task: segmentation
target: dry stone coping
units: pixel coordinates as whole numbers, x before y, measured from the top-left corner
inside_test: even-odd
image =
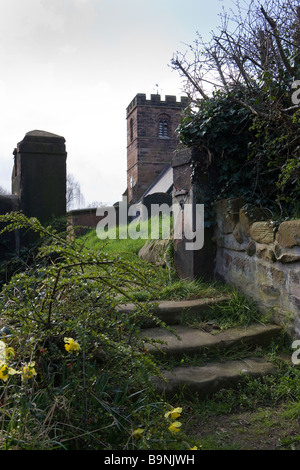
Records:
[[[260,221],[263,221],[267,219],[267,214],[265,213],[267,212],[262,209],[255,207],[248,208],[247,205],[241,208],[239,212],[239,220],[241,229],[244,234],[249,238],[250,238],[250,229],[253,223]]]
[[[269,244],[273,243],[274,239],[274,224],[269,221],[262,221],[260,222],[254,222],[250,227],[250,237],[255,241],[261,243]]]
[[[292,248],[295,246],[300,246],[300,219],[296,219],[298,220],[293,220],[282,222],[279,226],[276,236],[277,241],[282,247],[287,248]]]

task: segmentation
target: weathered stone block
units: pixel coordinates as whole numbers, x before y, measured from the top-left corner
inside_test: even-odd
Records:
[[[247,246],[248,240],[244,241],[245,242],[239,243],[235,238],[233,233],[225,234],[222,233],[218,230],[216,230],[214,236],[214,240],[217,244],[220,247],[229,249],[235,251],[245,251]]]
[[[280,224],[276,237],[277,242],[283,247],[287,248],[291,248],[295,246],[300,246],[300,219],[296,220],[286,221]]]
[[[265,245],[258,245],[260,244],[256,245],[256,253],[257,257],[263,259],[267,261],[275,262],[276,261],[276,257],[274,252],[273,249]]]
[[[268,218],[268,214],[262,209],[246,205],[244,205],[239,211],[239,220],[241,228],[244,234],[249,238],[250,236],[250,228],[253,223],[259,221],[267,220]]]
[[[240,222],[238,222],[235,227],[233,231],[233,235],[236,241],[240,244],[241,244],[247,240],[248,240],[244,235],[242,230],[241,227]]]
[[[157,240],[147,241],[145,244],[140,250],[138,254],[139,258],[159,266],[166,266],[170,261],[170,254],[168,254],[168,249],[172,240],[166,239]]]
[[[276,268],[273,266],[270,267],[270,272],[272,280],[275,285],[283,285],[283,284],[285,281],[286,276],[284,271],[281,270]]]
[[[216,216],[217,224],[221,232],[225,234],[232,233],[238,221],[240,208],[244,205],[244,200],[241,198],[231,199],[221,200],[216,202],[214,208],[216,212]]]
[[[276,257],[277,261],[281,262],[282,263],[290,263],[300,261],[300,248],[296,246],[295,245],[292,249],[290,248],[284,248],[276,241],[274,244],[274,250]]]
[[[299,261],[300,261],[300,252],[296,253],[285,253],[281,254],[279,258],[277,259],[282,263],[293,263]]]
[[[262,293],[269,297],[279,299],[280,297],[280,292],[278,288],[276,288],[272,285],[265,284],[262,284],[258,285],[258,286]]]
[[[261,221],[259,222],[253,222],[251,226],[250,227],[250,237],[255,241],[261,243],[269,244],[273,243],[274,239],[274,224],[271,222],[265,221]]]
[[[256,246],[255,242],[251,241],[250,241],[247,246],[246,249],[246,253],[247,251],[248,256],[252,256],[255,255],[256,251]]]
[[[239,220],[230,233],[221,232],[222,228],[230,232],[235,218],[228,218],[225,225],[219,219],[215,232],[214,240],[217,246],[215,272],[217,277],[241,290],[245,295],[256,303],[259,310],[266,313],[272,312],[272,319],[285,326],[291,336],[295,336],[296,329],[300,338],[300,252],[299,221],[293,221],[285,222],[275,237],[274,226],[269,219],[269,213],[252,207],[246,206],[239,208]],[[227,207],[227,202],[220,202],[218,209]]]

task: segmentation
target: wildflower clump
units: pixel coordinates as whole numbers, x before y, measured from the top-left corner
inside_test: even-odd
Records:
[[[19,373],[12,368],[8,367],[8,365],[6,364],[1,364],[0,367],[0,379],[5,382],[8,380],[9,375],[14,375]]]
[[[176,407],[178,408],[173,408],[173,409],[165,413],[165,415],[164,415],[166,419],[171,419],[172,421],[168,429],[172,434],[175,434],[179,432],[182,425],[182,423],[178,421],[174,421],[176,420],[180,417],[182,412],[182,408],[180,407]]]
[[[181,425],[182,427],[182,423],[178,421],[174,421],[168,428],[170,432],[172,432],[174,434],[178,433],[180,430]]]
[[[180,416],[182,412],[182,408],[180,407],[176,407],[178,408],[173,408],[173,409],[165,413],[165,415],[164,415],[166,419],[170,417],[172,418],[170,419],[176,419]]]
[[[9,367],[8,363],[15,355],[15,350],[11,347],[7,347],[4,341],[0,340],[0,378],[3,382],[7,382],[9,376],[18,374],[22,376],[22,380],[25,380],[27,378],[32,378],[36,373],[34,366],[35,365],[34,361],[33,363],[25,364],[20,371],[18,371],[11,367]]]
[[[70,353],[70,354],[74,354],[72,353],[78,354],[81,348],[78,342],[75,342],[73,338],[69,338],[65,337],[64,340],[65,344],[66,342],[65,347],[66,351]]]
[[[35,368],[35,362],[31,361],[31,362],[25,364],[22,368],[20,372],[22,380],[23,381],[25,381],[32,378],[37,375]]]
[[[141,437],[144,432],[144,429],[140,428],[138,428],[134,430],[133,433],[133,437],[137,438]]]

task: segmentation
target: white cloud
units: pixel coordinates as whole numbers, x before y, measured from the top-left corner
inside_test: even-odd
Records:
[[[80,182],[86,201],[115,201],[120,198],[126,184],[126,107],[137,93],[155,93],[155,84],[158,83],[162,94],[181,94],[180,78],[168,66],[173,53],[180,47],[180,41],[189,42],[194,38],[196,30],[202,27],[212,29],[216,24],[209,24],[208,18],[217,19],[218,0],[211,0],[208,14],[204,14],[203,3],[198,0],[88,0],[0,0],[0,60],[1,66],[0,89],[0,185],[9,188],[12,168],[12,151],[27,131],[41,129],[65,136],[68,155],[68,168]]]

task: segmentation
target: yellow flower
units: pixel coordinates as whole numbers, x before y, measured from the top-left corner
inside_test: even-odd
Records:
[[[66,342],[65,347],[66,351],[72,354],[74,352],[78,354],[81,348],[80,349],[80,345],[71,338],[64,338],[65,344]]]
[[[1,365],[0,372],[0,379],[6,382],[8,378],[8,367],[5,363],[4,365]]]
[[[176,408],[175,408],[170,411],[166,412],[164,416],[165,416],[165,418],[171,417],[171,419],[176,419],[180,416],[182,412],[182,408],[178,407]]]
[[[9,360],[15,356],[15,352],[13,348],[12,347],[8,347],[6,348],[5,349],[5,355],[7,360]]]
[[[143,434],[144,430],[141,428],[137,428],[137,429],[133,431],[133,436],[137,438],[141,436]]]
[[[37,375],[37,374],[34,367],[35,363],[36,362],[29,362],[22,367],[20,374],[22,375],[22,379],[23,381],[29,379],[33,378],[32,377]]]
[[[8,367],[6,364],[2,364],[0,367],[0,379],[4,381],[5,383],[8,379],[9,375],[12,375],[17,374],[17,370],[16,372],[13,368]]]
[[[196,446],[193,447],[188,449],[191,450],[198,450],[198,447]]]
[[[177,421],[176,421],[174,422],[170,425],[168,429],[169,429],[169,431],[173,433],[174,434],[175,434],[180,431],[180,429],[181,425],[183,424]]]

